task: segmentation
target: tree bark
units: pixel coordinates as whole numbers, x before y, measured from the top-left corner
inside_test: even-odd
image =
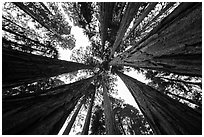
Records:
[[[82,69],[90,69],[93,67],[82,64],[74,62],[60,60],[41,56],[31,54],[18,51],[11,50],[4,48],[2,48],[2,55],[3,53],[2,60],[2,85],[3,89],[6,88],[18,86],[23,84],[30,83],[34,82],[40,79],[47,78],[65,73],[67,73],[75,71]]]
[[[118,75],[123,81],[133,96],[143,114],[156,134],[187,134],[185,135],[192,134],[202,134],[202,114],[187,106],[177,101],[158,91],[149,86],[146,85],[140,82],[135,79],[128,76],[120,72],[116,72]]]
[[[80,97],[82,97],[87,90],[86,90],[89,86],[94,77],[92,77],[87,79],[81,80],[73,83],[60,86],[50,89],[45,95],[44,93],[37,96],[33,96],[17,99],[9,99],[3,100],[2,109],[2,125],[3,129],[1,133],[6,134],[57,134],[61,128],[70,112],[72,111]]]
[[[149,13],[150,11],[154,9],[157,4],[157,2],[153,2],[151,3],[150,3],[146,9],[139,18],[138,18],[133,26],[126,36],[125,36],[123,40],[125,40],[135,29],[141,22]]]
[[[176,2],[169,2],[164,9],[161,10],[153,19],[143,26],[141,30],[138,32],[137,33],[139,34],[143,32],[144,31],[146,31],[146,29],[152,27],[152,23],[153,23],[159,18],[157,17],[161,17],[161,15],[162,15],[168,11],[170,7],[171,8],[175,3]],[[128,38],[129,35],[126,36],[128,37],[123,38],[123,42],[126,38]]]
[[[166,90],[166,94],[169,94],[174,96],[180,99],[182,99],[196,105],[201,107],[201,104],[190,99],[177,95],[170,92],[167,92]]]
[[[110,100],[107,93],[107,88],[104,82],[105,81],[102,81],[103,93],[103,98],[104,102],[103,100],[104,106],[105,122],[106,131],[106,135],[116,135],[118,134],[116,128],[115,123],[115,119],[113,114],[113,110],[112,109]]]
[[[104,52],[105,40],[106,42],[107,36],[107,31],[109,24],[110,26],[110,22],[112,19],[112,15],[114,4],[113,2],[102,2],[100,5],[100,22],[101,26],[100,24],[101,34],[101,38],[102,52]]]
[[[125,34],[131,22],[135,16],[135,15],[139,8],[141,4],[142,3],[129,2],[131,3],[128,3],[127,7],[124,13],[122,20],[120,24],[120,27],[117,33],[117,34],[114,44],[113,44],[110,56],[110,59],[121,42],[123,37]],[[142,19],[138,20],[138,21],[142,21],[140,20]]]
[[[88,111],[86,117],[84,125],[82,131],[81,135],[88,135],[88,134],[90,123],[92,113],[92,109],[94,102],[95,94],[95,90],[97,89],[92,89],[94,90],[92,95],[91,100]]]
[[[158,78],[165,79],[166,80],[176,82],[180,82],[186,84],[196,85],[200,87],[202,87],[202,82],[196,82],[186,81],[178,79],[174,79],[163,77],[155,77]]]
[[[194,3],[196,4],[188,3],[183,3],[178,7],[168,16],[167,16],[153,32],[150,32],[150,36],[138,45],[125,52],[121,55],[114,59],[108,64],[112,65],[131,66],[137,68],[143,68],[157,70],[161,70],[179,74],[193,76],[197,76],[201,77],[202,75],[202,14],[202,8],[201,3]]]
[[[46,21],[41,18],[40,17],[37,13],[36,15],[34,11],[29,9],[29,7],[28,7],[21,2],[13,2],[14,4],[30,16],[35,20],[41,25],[51,32],[57,35],[60,35],[51,28],[50,27],[46,22]],[[47,20],[48,22],[51,20]],[[47,18],[46,16],[45,18]]]
[[[72,117],[71,118],[71,119],[68,124],[63,133],[63,135],[69,135],[69,131],[70,132],[73,125],[78,114],[80,110],[82,105],[84,104],[86,100],[86,96],[84,96],[77,107],[77,108]]]

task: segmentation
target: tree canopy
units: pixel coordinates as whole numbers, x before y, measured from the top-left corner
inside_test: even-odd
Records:
[[[176,2],[4,2],[2,10],[2,102],[3,134],[62,134],[66,135],[72,133],[86,135],[136,135],[159,134],[202,134],[202,3]],[[116,83],[118,79],[122,80],[137,103],[138,107],[133,106],[117,96],[119,91]],[[70,32],[75,27],[82,29],[85,37],[89,39],[90,45],[80,45],[81,47],[76,47],[76,37]],[[59,48],[71,51],[70,60],[60,60]],[[141,73],[146,78],[147,82],[137,80],[137,73]],[[126,75],[129,71],[135,72],[135,76]]]

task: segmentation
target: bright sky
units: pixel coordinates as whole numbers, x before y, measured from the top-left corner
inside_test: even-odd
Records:
[[[77,49],[81,47],[85,47],[89,45],[90,45],[90,41],[89,41],[88,37],[86,37],[83,33],[83,32],[82,28],[80,28],[76,26],[72,26],[71,33],[72,35],[73,33],[75,40],[76,38],[76,41],[74,49],[70,50],[69,49],[65,50],[64,50],[60,47],[58,47],[59,55],[60,56],[59,59],[64,60],[70,60],[70,56],[72,52],[72,50]]]
[[[134,99],[129,91],[123,82],[118,76],[118,81],[116,82],[118,91],[118,95],[117,98],[121,97],[121,98],[125,100],[125,102],[130,104],[136,107],[137,107],[137,105]],[[72,26],[71,34],[73,34],[76,40],[76,47],[73,49],[77,49],[82,46],[85,47],[89,45],[90,45],[90,43],[87,37],[83,34],[83,30],[80,28],[76,26]],[[68,50],[63,50],[63,49],[59,47],[59,51],[60,59],[65,60],[69,60],[72,51]],[[146,83],[145,77],[141,74],[134,71],[124,73],[142,82],[144,82]]]
[[[61,5],[58,6],[61,8],[61,12],[65,15],[66,21],[68,21],[71,26],[72,26],[71,33],[72,35],[73,33],[75,40],[76,38],[76,45],[74,49],[78,49],[80,47],[85,47],[90,45],[90,41],[89,41],[88,37],[83,34],[83,29],[78,27],[79,26],[74,26],[72,22],[69,18],[64,12],[64,11],[61,6]],[[137,105],[134,99],[129,91],[123,82],[118,76],[118,81],[116,82],[118,91],[118,96],[116,97],[120,97],[125,100],[125,102],[130,104],[136,107],[137,107]],[[70,56],[72,51],[68,49],[66,50],[61,49],[63,48],[58,47],[59,55],[60,56],[59,59],[65,60],[69,61],[70,60]],[[133,71],[129,71],[131,72],[124,73],[142,82],[145,82],[145,77],[143,75]]]
[[[78,49],[80,47],[85,47],[90,45],[90,42],[87,36],[84,35],[83,32],[82,28],[76,27],[78,26],[73,26],[73,24],[67,17],[67,21],[69,22],[72,27],[71,32],[72,35],[73,33],[75,40],[76,38],[76,45],[74,49]],[[115,83],[119,86],[116,87],[118,91],[118,96],[117,94],[116,98],[120,98],[125,100],[125,103],[127,103],[134,106],[134,107],[138,108],[138,107],[134,99],[129,91],[123,82],[119,77],[117,77],[118,81]],[[72,51],[68,49],[66,50],[61,49],[63,48],[58,47],[59,55],[59,59],[64,60],[70,61],[70,54],[71,56]],[[147,83],[144,76],[143,75],[138,73],[134,71],[124,73],[142,82]],[[60,131],[59,135],[61,135],[63,131],[66,126],[67,122],[63,127],[64,128]],[[72,131],[69,133],[73,135],[75,134],[77,134],[76,133]],[[64,78],[60,79],[63,80],[63,79]],[[65,78],[64,81],[66,81]],[[62,11],[63,13],[63,10]]]

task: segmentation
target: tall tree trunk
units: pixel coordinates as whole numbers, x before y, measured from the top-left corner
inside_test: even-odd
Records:
[[[114,3],[112,2],[101,2],[100,5],[100,20],[101,38],[102,52],[104,52],[105,40],[106,42],[107,36],[107,31],[109,24],[110,26],[110,21],[112,20],[112,16],[114,5]]]
[[[175,3],[176,2],[169,2],[166,6],[166,7],[161,10],[156,16],[143,26],[142,25],[142,29],[139,31],[136,32],[139,34],[143,32],[143,31],[147,31],[145,30],[151,27],[152,27],[153,23],[160,17],[170,9]],[[127,36],[123,38],[123,42],[126,38],[128,38],[129,35],[125,35]]]
[[[30,16],[35,20],[41,25],[51,32],[55,34],[60,35],[56,33],[58,32],[56,32],[51,28],[50,27],[46,22],[48,22],[51,20],[44,20],[41,18],[40,18],[39,14],[35,14],[35,12],[33,10],[29,9],[29,7],[25,5],[21,2],[13,2],[13,4],[14,4]],[[30,4],[34,5],[31,3],[30,3]],[[47,16],[44,17],[47,18]]]
[[[104,102],[103,100],[104,106],[105,121],[106,133],[108,135],[117,135],[117,132],[115,124],[115,119],[113,114],[113,110],[112,109],[110,100],[107,93],[107,88],[104,82],[105,81],[102,81],[103,91],[103,98]]]
[[[3,53],[2,60],[2,87],[5,88],[13,87],[28,83],[31,83],[36,81],[40,79],[47,78],[65,73],[67,73],[75,71],[82,69],[90,69],[93,67],[79,63],[67,61],[60,60],[41,56],[31,54],[18,51],[11,50],[4,48],[2,48],[2,55]]]
[[[122,135],[126,135],[126,133],[123,127],[122,120],[119,114],[116,113],[115,115],[118,117],[118,123],[120,130],[121,128],[122,134]]]
[[[182,99],[191,103],[197,105],[201,107],[201,104],[190,99],[177,95],[170,92],[166,92],[166,94],[169,94],[174,96],[180,99]]]
[[[22,2],[13,2],[13,4],[14,4],[30,16],[49,31],[54,34],[55,34],[55,37],[61,41],[66,42],[68,41],[63,37],[60,35],[65,34],[70,34],[71,28],[70,26],[70,29],[64,27],[63,20],[63,16],[60,20],[60,22],[57,18],[54,23],[53,20],[56,16],[55,17],[50,14],[50,12],[46,9],[41,8],[44,7],[42,4],[39,4],[43,7],[36,6],[36,3],[31,3],[28,5],[26,5]],[[60,27],[61,27],[65,29],[66,31],[63,32],[58,29]],[[73,49],[73,46],[69,46],[69,49]]]
[[[87,90],[86,90],[89,86],[91,82],[95,77],[93,77],[86,79],[82,80],[69,84],[64,85],[49,89],[49,92],[44,93],[37,96],[31,96],[23,98],[17,99],[9,99],[3,100],[2,107],[2,126],[3,128],[2,133],[5,134],[57,134],[62,126],[66,119],[65,117],[72,111],[80,97],[82,97]]]
[[[141,22],[149,13],[150,11],[154,9],[157,4],[157,2],[152,2],[152,4],[151,2],[142,14],[136,21],[133,25],[133,26],[130,30],[126,36],[126,38],[125,36],[123,40],[125,40],[128,36],[129,38],[129,36]]]
[[[175,9],[170,15],[166,17],[154,31],[149,33],[151,34],[148,39],[146,39],[138,45],[125,52],[121,55],[117,57],[110,62],[110,65],[116,66],[118,65],[127,66],[131,66],[137,68],[144,68],[156,70],[161,70],[175,73],[185,75],[193,76],[197,76],[201,77],[202,75],[202,14],[202,3],[183,3]]]
[[[153,88],[142,83],[133,78],[126,75],[120,72],[116,72],[118,75],[123,81],[133,96],[139,107],[149,123],[156,134],[202,134],[202,114],[183,104],[154,89]]]
[[[25,35],[21,34],[19,34],[19,33],[8,28],[2,27],[2,31],[3,30],[10,33],[16,35],[14,36],[18,36],[32,42],[34,42],[34,43],[43,47],[47,47],[48,48],[47,46],[41,43],[40,42],[27,37]]]
[[[71,119],[68,124],[63,133],[63,135],[69,135],[69,131],[70,132],[73,125],[78,114],[80,110],[82,105],[84,104],[86,100],[86,96],[84,96],[77,107],[77,108],[74,113],[72,117],[71,118]]]
[[[129,3],[128,3],[127,7],[124,13],[122,20],[120,24],[120,27],[117,33],[117,35],[114,43],[112,47],[111,53],[109,58],[111,58],[112,55],[114,55],[114,53],[117,48],[121,42],[123,37],[125,34],[130,24],[138,10],[141,5],[141,3],[131,2]],[[137,22],[138,24],[141,20],[142,19],[138,20],[139,22]]]
[[[93,90],[94,90],[92,95],[91,100],[88,111],[86,117],[84,125],[82,131],[81,135],[88,135],[89,127],[92,113],[92,108],[94,103],[95,93],[95,89],[96,91],[95,87]]]
[[[202,82],[196,82],[186,81],[178,79],[174,79],[163,77],[155,77],[158,78],[168,80],[168,81],[179,82],[186,84],[189,84],[196,85],[202,88]]]

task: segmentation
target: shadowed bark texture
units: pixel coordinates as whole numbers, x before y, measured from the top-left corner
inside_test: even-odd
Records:
[[[135,46],[118,57],[117,57],[110,62],[110,65],[122,65],[131,66],[137,68],[146,68],[156,70],[161,70],[175,73],[180,74],[192,76],[202,76],[202,3],[182,3],[154,29],[150,33],[146,39],[142,41],[139,45],[135,45]]]
[[[104,107],[105,121],[106,134],[109,135],[116,135],[118,134],[116,128],[114,116],[111,104],[109,97],[107,93],[107,88],[104,82],[102,82],[103,90]]]
[[[88,110],[84,124],[81,135],[88,135],[88,134],[90,123],[91,118],[92,114],[92,109],[94,104],[95,94],[95,90],[96,90],[94,86],[92,96],[91,95],[91,100]]]
[[[74,62],[67,61],[50,58],[31,54],[18,51],[11,50],[3,48],[2,49],[2,55],[3,53],[2,60],[2,87],[5,88],[13,87],[18,86],[22,84],[35,82],[36,81],[40,79],[47,78],[65,73],[67,73],[83,69],[89,69],[93,67],[82,64]]]
[[[71,119],[68,124],[63,133],[63,135],[69,135],[70,132],[73,125],[80,110],[82,106],[85,102],[86,101],[86,97],[84,96],[77,107],[77,108],[71,118]]]
[[[156,90],[151,87],[144,84],[144,83],[140,82],[135,79],[124,74],[120,72],[117,72],[118,75],[123,81],[128,88],[138,105],[140,109],[156,134],[171,134],[169,135],[177,134],[175,135],[183,134],[187,135],[188,134],[202,134],[202,114],[187,106],[179,102]]]
[[[33,96],[22,98],[11,99],[3,100],[2,119],[3,134],[39,134],[43,135],[50,134],[57,134],[63,125],[67,117],[74,108],[79,99],[87,90],[86,90],[89,86],[94,77],[92,77],[87,79],[81,80],[73,83],[60,86],[51,89],[45,94],[41,94],[37,96]]]

